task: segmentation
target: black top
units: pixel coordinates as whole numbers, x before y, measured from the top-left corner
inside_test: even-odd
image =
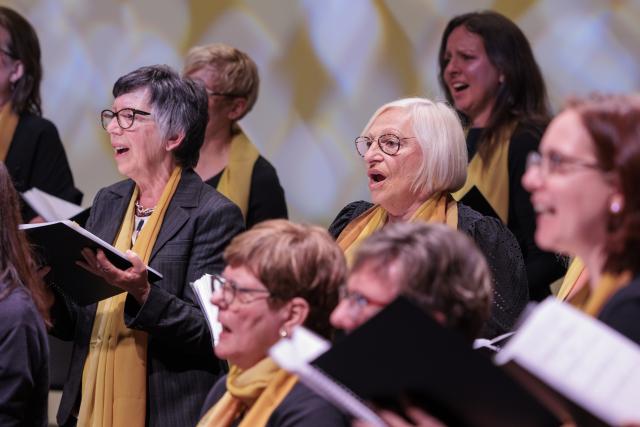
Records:
[[[512,233],[498,220],[481,214],[459,202],[458,207],[458,229],[471,237],[475,242],[484,255],[491,270],[494,286],[493,299],[490,317],[481,331],[481,337],[491,338],[511,330],[519,315],[529,300],[526,272],[521,252],[517,242]],[[329,227],[329,232],[334,238],[338,237],[347,224],[371,207],[371,203],[363,201],[359,201],[351,203],[342,209]]]
[[[44,323],[32,300],[23,287],[16,287],[0,301],[0,425],[4,427],[17,426],[48,426],[47,412],[49,380],[49,348]],[[0,295],[6,292],[6,284],[0,281]]]
[[[303,427],[350,426],[348,419],[336,408],[302,384],[298,382],[275,409],[264,427]],[[226,391],[226,383],[227,375],[218,380],[207,396],[201,412],[200,418],[223,397]],[[237,419],[230,427],[237,427],[242,419]]]
[[[606,302],[599,315],[598,319],[640,345],[640,313],[640,275],[638,275],[626,286],[618,291]]]
[[[263,157],[259,156],[254,165],[252,173],[251,184],[246,222],[247,230],[257,223],[265,220],[281,218],[288,219],[288,214],[284,191],[279,181],[275,168]],[[224,168],[220,173],[204,182],[216,188],[224,171]]]
[[[80,204],[82,199],[82,193],[74,186],[74,182],[64,149],[55,125],[46,119],[26,113],[21,115],[5,160],[6,165],[18,192],[24,192],[34,187],[73,203]],[[27,222],[37,215],[30,207],[24,205],[22,209],[23,222]]]
[[[536,219],[529,193],[523,188],[521,180],[525,172],[527,155],[532,151],[538,150],[539,143],[545,128],[520,124],[515,129],[509,143],[508,160],[509,194],[509,206],[507,226],[515,236],[520,246],[525,262],[529,286],[529,293],[532,300],[541,300],[550,294],[549,285],[565,273],[566,268],[560,257],[553,253],[542,251],[535,243],[534,238],[536,223]],[[484,128],[473,128],[468,130],[467,139],[468,154],[470,161],[476,153],[478,143]],[[461,201],[485,215],[495,215],[495,212],[483,208],[484,201],[479,201],[473,198],[464,196]]]

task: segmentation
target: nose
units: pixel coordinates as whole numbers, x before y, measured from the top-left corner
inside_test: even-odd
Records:
[[[543,179],[540,164],[535,166],[531,166],[527,168],[522,178],[522,184],[525,189],[526,190],[531,193],[532,192],[539,188],[542,183]]]
[[[122,129],[118,124],[116,116],[112,117],[107,126],[106,129],[109,134],[113,134],[122,133]]]
[[[357,327],[357,326],[351,317],[349,313],[349,309],[347,300],[341,300],[333,311],[330,317],[330,322],[335,328],[345,330],[343,331],[349,332]]]
[[[459,73],[459,66],[458,61],[455,57],[451,57],[453,58],[450,58],[445,67],[443,72],[445,79],[450,78],[454,76]]]
[[[379,146],[377,139],[375,139],[371,144],[367,151],[365,152],[364,159],[366,163],[370,163],[376,160],[379,160],[382,155],[382,152]]]

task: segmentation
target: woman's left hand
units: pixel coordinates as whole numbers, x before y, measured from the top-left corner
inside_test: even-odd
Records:
[[[96,252],[88,248],[84,248],[81,253],[85,261],[77,261],[79,265],[92,273],[102,277],[110,284],[126,291],[134,297],[139,304],[143,305],[148,296],[150,288],[146,267],[140,258],[131,250],[126,250],[126,255],[128,259],[133,265],[126,270],[121,270],[112,264],[101,249]]]

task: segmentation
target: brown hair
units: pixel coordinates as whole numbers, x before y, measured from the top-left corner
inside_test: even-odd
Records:
[[[624,199],[622,210],[617,214],[610,213],[608,221],[608,236],[605,249],[607,256],[603,271],[618,273],[627,270],[637,274],[640,270],[640,184],[640,112],[640,95],[613,95],[593,94],[583,99],[573,99],[568,102],[566,108],[578,114],[594,145],[597,160],[602,170],[611,173],[616,184]]]
[[[399,267],[400,293],[415,301],[426,312],[432,314],[438,312],[445,316],[445,326],[457,330],[470,339],[476,339],[489,315],[491,302],[492,286],[491,274],[483,255],[471,240],[465,235],[442,224],[430,224],[422,222],[392,224],[373,234],[362,243],[356,254],[352,271],[356,271],[366,265],[384,277],[389,277],[390,266],[395,265]]]
[[[439,52],[439,82],[449,102],[455,105],[444,79],[444,73],[447,65],[446,48],[449,36],[457,27],[462,26],[482,39],[489,60],[505,77],[495,96],[495,103],[489,120],[481,137],[481,143],[478,147],[478,152],[484,159],[490,154],[495,143],[504,138],[506,133],[513,131],[513,125],[519,122],[535,126],[546,126],[550,117],[545,83],[527,38],[518,26],[505,16],[493,11],[479,11],[456,16],[450,20],[442,36]]]
[[[197,70],[210,66],[218,71],[219,84],[218,91],[247,99],[245,112],[237,120],[245,116],[253,107],[257,99],[259,87],[259,77],[257,67],[254,61],[244,52],[231,46],[220,43],[215,43],[204,46],[197,46],[190,49],[186,57],[183,75],[187,76]]]
[[[7,287],[5,291],[0,294],[0,300],[4,299],[15,287],[24,287],[34,301],[36,307],[48,326],[51,324],[49,312],[50,302],[41,279],[37,273],[30,246],[23,231],[19,230],[21,219],[18,196],[4,162],[0,162],[0,279]]]
[[[242,266],[248,269],[261,281],[274,297],[269,303],[277,305],[283,301],[288,301],[296,297],[304,298],[310,305],[309,315],[305,321],[305,326],[326,337],[330,337],[332,329],[329,322],[330,313],[338,303],[338,288],[346,279],[346,263],[341,250],[325,229],[315,226],[298,224],[285,220],[270,220],[258,224],[234,238],[224,252],[224,258],[227,264],[234,267]]]
[[[0,26],[6,30],[10,37],[9,43],[6,48],[11,59],[20,61],[23,65],[24,72],[22,77],[14,84],[11,96],[12,108],[18,115],[27,112],[40,116],[41,112],[40,83],[42,78],[41,53],[38,37],[34,29],[26,19],[12,9],[0,6]]]

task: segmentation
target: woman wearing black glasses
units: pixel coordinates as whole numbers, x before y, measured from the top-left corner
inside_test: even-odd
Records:
[[[40,61],[40,46],[36,32],[26,19],[10,8],[0,6],[0,161],[4,161],[18,192],[24,192],[34,187],[53,195],[77,204],[81,202],[82,194],[75,186],[65,152],[56,127],[42,116],[40,93],[40,84],[42,76],[42,67]],[[38,222],[43,220],[31,209],[25,205],[22,209],[22,222]]]
[[[486,257],[494,277],[494,293],[492,314],[482,333],[484,337],[495,336],[510,330],[515,320],[528,300],[527,281],[521,253],[515,238],[498,220],[483,215],[453,200],[449,193],[458,189],[464,184],[466,176],[467,156],[464,134],[459,120],[454,110],[444,103],[435,103],[427,99],[411,98],[391,102],[378,109],[355,142],[356,151],[363,157],[373,204],[361,201],[352,203],[341,211],[330,227],[330,232],[334,235],[350,261],[360,242],[376,230],[396,222],[419,221],[443,223],[470,235]]]
[[[119,270],[99,251],[84,250],[84,267],[122,290],[122,294],[82,308],[58,294],[54,308],[54,333],[62,338],[74,341],[74,351],[58,415],[59,425],[76,425],[182,426],[195,424],[204,398],[221,372],[211,353],[212,345],[204,315],[198,308],[188,283],[207,273],[221,272],[223,266],[222,251],[231,239],[244,228],[241,213],[235,205],[203,182],[193,170],[203,138],[207,115],[207,101],[204,89],[190,80],[182,78],[167,66],[150,66],[137,69],[119,78],[113,88],[113,106],[101,113],[102,125],[109,134],[118,171],[129,178],[100,190],[96,196],[86,228],[127,254],[134,266],[126,270]],[[148,282],[145,263],[158,270],[164,277],[152,285]]]
[[[228,360],[231,366],[229,374],[220,380],[211,391],[203,408],[203,417],[197,426],[201,427],[306,426],[347,426],[348,422],[338,410],[297,381],[297,377],[279,368],[267,355],[269,348],[281,339],[290,335],[295,326],[302,325],[327,338],[331,336],[329,317],[338,300],[338,288],[345,280],[346,266],[342,252],[326,231],[318,227],[294,224],[285,220],[269,220],[234,238],[223,254],[227,265],[222,275],[214,277],[214,292],[210,302],[219,308],[218,318],[223,328],[214,352],[219,358]]]

